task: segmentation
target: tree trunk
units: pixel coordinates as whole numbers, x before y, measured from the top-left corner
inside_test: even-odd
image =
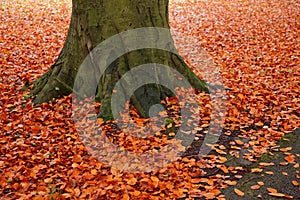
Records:
[[[97,45],[109,38],[124,31],[146,27],[157,27],[169,29],[168,18],[168,0],[153,0],[149,1],[139,0],[135,1],[127,0],[73,0],[72,15],[70,26],[65,44],[56,62],[47,73],[34,82],[34,88],[30,93],[35,96],[34,103],[38,104],[44,102],[50,101],[55,98],[72,93],[75,79],[81,65],[84,60]],[[106,119],[112,118],[110,100],[114,86],[123,75],[135,67],[147,63],[157,63],[172,67],[184,76],[195,89],[208,91],[206,83],[202,81],[190,70],[181,57],[173,53],[157,49],[141,49],[126,54],[120,57],[111,64],[99,81],[96,92],[90,89],[89,81],[94,81],[98,79],[96,77],[99,73],[99,69],[92,65],[85,73],[86,77],[82,77],[82,84],[74,87],[81,91],[85,91],[85,95],[96,95],[96,100],[101,102],[100,116]],[[131,97],[131,101],[142,117],[148,117],[149,108],[153,105],[159,103],[161,99],[167,96],[173,96],[172,92],[158,84],[148,84],[138,89]],[[175,48],[171,37],[165,44],[171,46],[171,48]],[[114,55],[114,49],[112,48],[106,62]]]

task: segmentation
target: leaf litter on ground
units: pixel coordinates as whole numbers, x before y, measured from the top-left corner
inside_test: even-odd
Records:
[[[193,51],[180,38],[180,34],[192,38],[196,41],[195,45],[212,58],[214,67],[218,69],[216,73],[220,73],[225,86],[232,89],[227,93],[227,110],[223,132],[217,145],[213,147],[212,153],[201,159],[188,155],[171,164],[167,167],[155,172],[133,174],[122,172],[98,162],[87,150],[79,137],[71,117],[71,96],[65,97],[36,107],[32,105],[31,100],[22,98],[28,93],[19,90],[27,82],[31,82],[46,72],[55,61],[63,45],[68,28],[71,12],[71,1],[25,1],[17,0],[0,2],[0,75],[0,106],[1,110],[0,123],[0,173],[0,196],[7,199],[81,198],[128,199],[166,199],[203,197],[207,199],[225,199],[219,189],[236,185],[236,181],[248,170],[244,165],[226,166],[226,162],[233,158],[241,158],[255,162],[262,154],[277,148],[276,142],[288,132],[298,127],[300,123],[299,115],[300,49],[299,35],[300,23],[299,17],[300,7],[299,1],[270,0],[248,1],[232,0],[228,1],[176,0],[170,1],[170,24],[177,48],[196,73],[199,66],[192,65],[191,59],[196,59],[197,55],[189,54]],[[196,131],[200,140],[206,133],[210,118],[209,97],[201,92],[197,98],[202,106],[200,115],[203,120]],[[128,149],[139,152],[141,146],[147,146],[147,142],[127,135],[122,136],[113,129],[110,139]],[[300,155],[286,154],[285,163],[297,165],[293,158]],[[168,141],[169,137],[162,135],[162,139],[158,141],[158,145]],[[279,197],[285,195],[272,190],[270,195]],[[197,74],[205,80],[209,74]],[[236,193],[243,196],[243,192],[236,188]],[[298,185],[298,181],[292,180],[291,184]],[[149,146],[142,151],[146,151],[154,147]],[[278,150],[289,152],[288,148]],[[265,166],[261,166],[256,169],[261,170]],[[259,183],[253,189],[263,185]],[[176,117],[176,106],[173,110]]]

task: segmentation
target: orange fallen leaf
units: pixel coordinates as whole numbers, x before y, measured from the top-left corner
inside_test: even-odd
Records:
[[[173,127],[173,124],[171,123],[167,125],[168,130],[169,129]]]
[[[215,194],[216,196],[220,194],[222,192],[218,189],[213,189],[208,192]]]
[[[271,193],[277,193],[277,190],[273,188],[267,188],[267,191]]]
[[[263,171],[263,169],[257,168],[252,168],[251,171],[253,173],[258,173]]]
[[[73,195],[69,193],[65,193],[61,195],[65,198],[71,198]]]
[[[262,186],[258,185],[254,185],[250,187],[251,189],[256,190],[260,188]]]
[[[243,144],[245,143],[240,140],[235,140],[235,143],[239,145],[245,145]]]
[[[73,163],[72,166],[74,168],[78,167],[80,165],[76,163]]]
[[[186,196],[185,192],[187,191],[183,189],[176,189],[178,190],[174,190],[173,192],[178,198],[182,198]]]
[[[123,200],[130,200],[130,198],[128,194],[124,194],[123,196]]]
[[[201,182],[200,178],[193,178],[191,181],[191,183],[196,184]]]
[[[297,187],[299,186],[299,183],[295,180],[294,181],[293,179],[292,184]]]
[[[283,152],[286,152],[292,150],[292,147],[288,147],[286,148],[280,148],[279,150]]]
[[[92,175],[97,175],[98,171],[96,169],[92,169],[91,172]]]
[[[51,178],[48,178],[44,179],[44,182],[47,183],[52,183],[53,181],[53,179]]]
[[[221,192],[221,191],[217,189],[212,189],[214,190],[211,190],[208,192],[203,193],[203,196],[207,198],[205,199],[215,199],[217,195],[218,196]]]
[[[284,196],[285,199],[294,199],[294,197],[289,195]]]
[[[237,183],[237,181],[233,181],[227,180],[229,181],[225,181],[226,184],[231,186],[235,186]]]
[[[131,177],[130,181],[129,179],[127,183],[130,185],[135,185],[137,183],[137,179],[133,177],[132,179]]]
[[[104,120],[101,118],[97,118],[97,120],[99,124],[100,125],[104,123]]]
[[[234,192],[239,196],[244,196],[245,195],[244,192],[243,192],[240,190],[236,188],[234,188]]]
[[[207,184],[212,186],[213,184],[214,186],[214,180],[212,179],[208,179]]]
[[[258,183],[258,185],[263,186],[264,184],[264,182],[260,181],[256,183]]]
[[[170,132],[168,135],[171,137],[174,137],[176,134],[174,132]]]
[[[159,179],[157,177],[153,176],[151,176],[151,180],[154,182],[159,182]]]
[[[244,95],[240,93],[240,94],[237,95],[241,100],[244,99]]]
[[[136,191],[133,192],[133,195],[137,197],[138,196],[142,193],[141,192],[136,190]]]
[[[79,188],[75,188],[74,191],[76,197],[80,197],[78,196],[82,193],[81,192]]]
[[[215,199],[216,195],[216,194],[209,192],[207,192],[202,195],[207,199]]]
[[[288,156],[287,156],[284,158],[287,162],[292,163],[296,162],[295,161],[295,156],[294,155],[290,155]]]
[[[144,178],[139,181],[141,182],[147,182],[151,181],[147,178]]]
[[[264,125],[263,122],[259,121],[260,122],[256,122],[255,125],[258,126],[263,126]]]
[[[229,172],[226,166],[221,166],[220,169],[225,173],[229,173]]]
[[[258,164],[261,166],[274,166],[274,163],[271,162],[271,163],[262,162]]]
[[[282,166],[286,166],[290,163],[286,162],[280,162],[279,164]]]
[[[280,197],[285,197],[287,195],[280,193],[267,193],[271,196]]]
[[[226,152],[216,148],[215,151],[220,154],[224,155],[228,154]]]

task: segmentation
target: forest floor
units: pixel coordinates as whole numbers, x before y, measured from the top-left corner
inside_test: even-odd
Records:
[[[207,133],[210,122],[211,104],[207,95],[199,93],[197,97],[201,106],[201,122],[195,130],[197,139],[184,157],[157,171],[141,173],[131,173],[118,170],[100,162],[88,151],[76,130],[72,117],[71,95],[36,106],[32,106],[32,98],[28,98],[28,91],[20,91],[26,82],[31,82],[46,72],[55,61],[63,45],[70,21],[71,5],[69,0],[40,1],[34,0],[0,1],[0,167],[0,199],[186,199],[296,199],[300,197],[299,137],[300,111],[300,4],[298,0],[227,0],[170,0],[170,25],[179,52],[203,80],[221,83],[226,87],[232,89],[226,93],[226,112],[221,136],[209,154],[201,158],[193,155]],[[140,152],[141,146],[149,143],[122,134],[110,126],[110,140],[133,152]],[[212,62],[197,62],[200,54]],[[162,140],[154,138],[150,146],[158,145]],[[212,67],[215,73],[204,73]],[[197,49],[201,54],[190,53]]]

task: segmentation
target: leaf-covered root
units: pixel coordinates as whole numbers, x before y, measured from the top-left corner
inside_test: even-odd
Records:
[[[49,71],[48,71],[39,78],[28,85],[28,87],[32,86],[32,89],[29,94],[30,96],[34,96],[38,94],[38,93],[42,91],[48,81],[49,78],[52,72],[51,68]]]
[[[33,101],[34,104],[40,104],[46,102],[48,102],[65,95],[70,95],[68,94],[72,93],[72,87],[61,81],[56,77],[50,76],[47,80],[45,84],[37,86],[42,88],[41,89],[36,95]]]

